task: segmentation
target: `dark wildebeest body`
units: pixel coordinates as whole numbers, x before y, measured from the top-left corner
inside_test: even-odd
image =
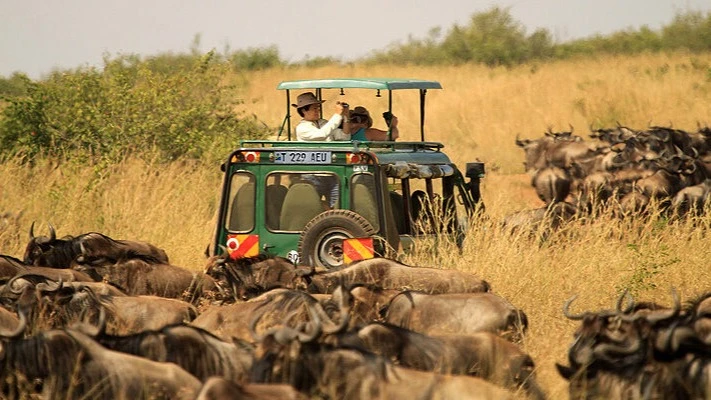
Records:
[[[25,339],[18,339],[16,334],[11,334],[12,338],[3,340],[0,373],[3,383],[40,380],[42,385],[42,398],[62,400],[69,399],[132,399],[141,398],[164,399],[193,399],[199,390],[201,385],[199,380],[174,364],[154,362],[143,358],[108,350],[103,347],[79,331],[68,329],[47,331]],[[11,398],[24,398],[33,394],[24,392],[22,387],[9,385],[4,388]]]
[[[403,292],[392,299],[387,310],[385,321],[392,324],[428,335],[469,334],[480,332],[492,332],[503,336],[510,340],[517,341],[521,339],[527,328],[528,323],[526,315],[523,311],[515,307],[507,300],[492,293],[431,294],[412,292]]]
[[[94,339],[108,349],[143,357],[154,361],[174,363],[202,381],[206,380],[212,376],[220,376],[235,382],[243,382],[248,378],[253,360],[253,348],[248,344],[237,340],[230,342],[224,341],[207,331],[197,327],[180,324],[166,326],[159,330],[148,330],[125,336],[108,335],[100,331],[94,335]]]
[[[384,357],[404,367],[447,374],[478,376],[486,380],[511,389],[522,387],[534,398],[539,399],[546,398],[535,381],[533,360],[516,345],[490,332],[483,332],[467,335],[428,336],[386,323],[370,323],[355,330],[336,334],[325,340],[339,347],[361,348]]]
[[[557,167],[547,167],[537,171],[533,177],[531,182],[538,196],[546,205],[564,201],[570,193],[572,181],[565,170]]]
[[[489,283],[471,273],[455,270],[408,266],[394,260],[383,258],[374,258],[366,260],[357,261],[339,270],[314,275],[308,290],[313,293],[330,293],[340,285],[350,287],[360,284],[378,286],[383,289],[406,290],[404,289],[416,290],[429,293],[463,293],[486,292],[490,290]]]
[[[210,276],[222,287],[224,292],[231,294],[234,300],[245,300],[255,297],[275,288],[298,289],[305,289],[310,281],[310,277],[314,272],[313,267],[297,267],[284,257],[268,257],[263,255],[247,258],[242,258],[234,260],[225,255],[210,257],[206,269],[206,274]]]
[[[26,264],[56,268],[69,268],[73,262],[105,264],[140,257],[151,259],[158,263],[169,263],[166,252],[147,242],[126,240],[116,240],[97,232],[86,233],[75,237],[67,236],[57,240],[54,228],[50,225],[50,237],[41,236],[35,237],[33,233],[34,222],[30,230],[30,239],[25,251],[24,260]]]
[[[215,282],[211,277],[176,266],[162,263],[155,263],[139,258],[134,258],[129,260],[121,261],[112,264],[92,265],[77,265],[73,267],[88,274],[98,281],[105,281],[119,288],[128,295],[151,295],[177,299],[184,299],[192,302],[197,300],[203,293],[215,290]]]
[[[27,274],[44,276],[49,279],[56,281],[61,278],[64,282],[78,281],[87,282],[95,281],[90,276],[82,272],[69,269],[58,269],[49,267],[29,265],[14,257],[6,255],[0,255],[0,282],[9,280],[14,277]]]

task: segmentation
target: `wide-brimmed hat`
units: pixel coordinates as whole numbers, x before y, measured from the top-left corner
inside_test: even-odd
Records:
[[[308,106],[312,104],[320,104],[325,102],[325,100],[318,100],[315,95],[311,92],[306,92],[298,95],[296,104],[292,104],[292,106],[298,109]]]
[[[373,122],[368,110],[365,107],[361,106],[356,106],[355,108],[351,110],[350,114],[350,118],[352,118],[355,116],[363,116],[367,117],[367,126],[370,127],[372,126]]]

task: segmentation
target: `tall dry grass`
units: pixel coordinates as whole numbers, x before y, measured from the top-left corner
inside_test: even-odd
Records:
[[[611,127],[617,122],[637,129],[656,124],[691,130],[711,122],[711,55],[695,56],[676,54],[570,61],[495,70],[477,66],[437,67],[361,67],[272,70],[225,78],[249,81],[240,94],[245,101],[243,109],[275,127],[281,124],[285,106],[283,93],[274,90],[279,81],[320,77],[369,76],[411,77],[441,81],[445,90],[428,92],[427,139],[441,141],[457,164],[476,159],[486,162],[489,173],[483,182],[482,191],[489,218],[472,225],[461,255],[451,244],[443,243],[437,252],[424,248],[404,260],[409,263],[473,271],[488,280],[496,291],[527,312],[531,326],[524,346],[537,363],[541,384],[552,398],[566,398],[567,384],[555,372],[554,362],[563,362],[576,324],[563,318],[560,308],[573,293],[580,295],[572,307],[576,310],[611,308],[620,290],[628,287],[637,298],[670,304],[670,287],[676,287],[685,299],[709,289],[709,217],[681,223],[668,223],[655,218],[621,221],[607,217],[576,221],[542,240],[540,235],[506,234],[500,230],[500,219],[514,211],[541,206],[522,168],[523,152],[514,145],[516,136],[536,139],[547,129],[566,130],[572,125],[578,135],[586,136],[590,126]],[[198,270],[204,263],[203,253],[212,236],[221,179],[219,166],[195,162],[178,162],[165,166],[130,159],[110,167],[44,160],[31,169],[13,161],[0,165],[0,211],[21,212],[20,218],[0,221],[2,253],[21,257],[31,222],[37,220],[36,233],[46,232],[46,223],[51,221],[60,235],[99,231],[116,238],[146,240],[165,248],[174,264]],[[400,117],[403,140],[418,140],[416,95],[397,93],[394,112]],[[349,91],[344,99],[332,94],[324,110],[337,99],[368,106],[380,127],[379,115],[385,108],[384,98]],[[225,154],[236,144],[224,143]]]

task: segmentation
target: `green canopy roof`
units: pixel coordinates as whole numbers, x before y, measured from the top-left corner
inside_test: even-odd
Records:
[[[333,79],[317,79],[307,80],[285,81],[280,83],[277,88],[281,90],[290,89],[326,89],[349,88],[372,89],[390,90],[407,89],[442,89],[441,83],[435,81],[431,81],[414,79],[386,78],[335,78]]]

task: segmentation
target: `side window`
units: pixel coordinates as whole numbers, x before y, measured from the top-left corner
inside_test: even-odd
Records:
[[[254,229],[255,197],[255,178],[251,173],[243,172],[237,172],[232,176],[230,184],[230,192],[231,198],[226,228],[230,231],[247,232]]]
[[[335,174],[325,173],[284,173],[281,178],[282,182],[287,182],[287,187],[279,214],[278,222],[272,221],[271,228],[290,232],[301,231],[310,220],[321,212],[333,208],[338,208],[340,191],[338,178]],[[268,208],[272,197],[267,194]]]
[[[352,176],[351,187],[351,210],[362,216],[369,221],[376,231],[380,229],[379,225],[378,210],[376,199],[375,182],[373,175],[369,174],[357,174]]]
[[[285,198],[289,188],[287,186],[291,180],[288,173],[272,173],[267,176],[265,191],[265,218],[267,229],[275,231],[276,230],[280,230],[280,218]]]

